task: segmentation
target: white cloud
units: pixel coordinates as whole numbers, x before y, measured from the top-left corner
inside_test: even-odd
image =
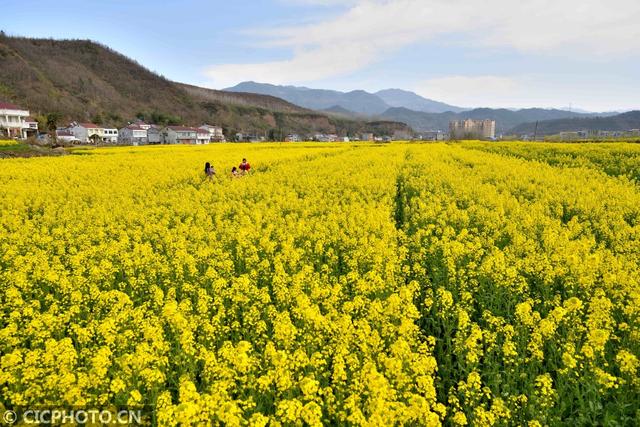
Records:
[[[427,80],[415,86],[414,90],[425,97],[438,100],[456,105],[469,106],[490,105],[486,102],[490,100],[494,102],[498,105],[506,105],[501,102],[507,101],[511,101],[517,96],[522,94],[522,81],[514,78],[498,76],[447,76]]]
[[[419,83],[412,88],[415,92],[425,97],[465,107],[500,107],[523,108],[534,106],[553,108],[566,108],[571,105],[592,111],[608,111],[616,109],[624,109],[628,110],[640,108],[640,87],[628,81],[602,81],[594,77],[555,76],[530,74],[514,76],[448,76],[430,79]]]
[[[357,0],[336,16],[319,22],[262,32],[262,42],[265,46],[291,49],[292,56],[289,60],[247,64],[229,64],[212,66],[206,72],[216,86],[223,86],[243,80],[256,80],[275,83],[299,83],[343,75],[384,59],[392,52],[411,44],[431,41],[437,37],[453,35],[463,43],[480,48],[505,48],[527,53],[582,57],[614,57],[624,55],[639,55],[640,49],[640,4],[637,0],[529,0],[525,2],[508,0]],[[288,0],[309,3],[336,4],[331,0]]]

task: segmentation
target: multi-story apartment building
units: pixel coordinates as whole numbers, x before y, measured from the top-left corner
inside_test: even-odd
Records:
[[[464,120],[450,121],[450,139],[495,139],[495,134],[496,122],[493,120],[481,120],[468,119]]]

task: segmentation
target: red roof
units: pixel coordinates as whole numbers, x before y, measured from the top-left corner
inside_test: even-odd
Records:
[[[145,130],[140,125],[136,124],[131,124],[125,127],[128,129],[135,130]]]
[[[36,122],[38,121],[34,118],[29,116],[29,118],[28,116],[25,120],[25,122]]]
[[[183,131],[196,132],[197,130],[196,128],[181,126],[168,126],[169,129],[176,131]]]
[[[79,123],[78,125],[83,127],[86,128],[98,128],[98,126],[92,123]]]
[[[19,110],[24,111],[24,109],[13,104],[0,101],[0,109],[15,110]]]

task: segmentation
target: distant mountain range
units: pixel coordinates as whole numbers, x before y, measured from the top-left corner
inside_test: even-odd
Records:
[[[385,103],[391,107],[401,107],[420,112],[433,113],[454,112],[458,113],[469,109],[467,109],[450,105],[445,103],[428,99],[418,95],[413,92],[399,89],[387,89],[376,92],[375,94],[382,99]]]
[[[634,129],[640,129],[640,111],[632,111],[607,117],[600,116],[596,117],[585,117],[569,118],[540,121],[537,126],[537,131],[538,135],[553,135],[561,132],[582,131],[595,131],[599,130],[610,131],[626,131]],[[524,134],[533,134],[536,130],[536,122],[531,122],[518,125],[512,129],[510,133],[519,135]]]
[[[283,86],[253,82],[244,82],[222,91],[263,94],[281,98],[298,106],[348,118],[359,118],[368,117],[405,123],[418,132],[439,130],[447,132],[451,120],[472,119],[491,119],[496,121],[496,134],[510,133],[519,126],[538,121],[602,117],[614,116],[619,113],[593,113],[552,109],[532,108],[516,110],[484,108],[466,109],[422,97],[412,92],[399,89],[388,89],[373,93],[360,90],[346,92],[291,86]]]
[[[538,121],[571,118],[582,118],[595,117],[593,113],[586,114],[554,109],[531,108],[518,110],[479,108],[458,113],[449,112],[434,114],[414,111],[406,108],[392,108],[383,113],[382,117],[388,120],[396,120],[406,123],[417,131],[440,130],[444,131],[448,130],[449,122],[453,120],[472,119],[490,119],[496,121],[496,134],[508,133],[517,126],[526,123]]]
[[[402,107],[417,111],[433,113],[439,113],[447,111],[459,112],[465,109],[422,97],[412,92],[396,89],[388,89],[374,93],[358,90],[347,92],[291,86],[283,86],[253,82],[244,82],[232,87],[223,90],[228,91],[254,93],[278,97],[302,107],[317,110],[330,110],[339,107],[350,113],[370,115],[378,115],[394,107]]]

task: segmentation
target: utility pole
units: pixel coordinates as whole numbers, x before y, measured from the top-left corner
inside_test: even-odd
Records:
[[[537,133],[539,121],[536,121],[534,133],[534,142],[537,141]]]

